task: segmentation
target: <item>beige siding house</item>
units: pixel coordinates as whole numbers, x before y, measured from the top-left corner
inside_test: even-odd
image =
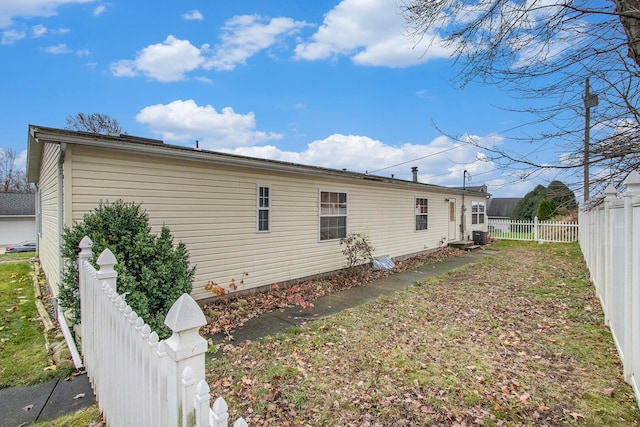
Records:
[[[355,232],[367,235],[375,248],[375,255],[405,256],[436,249],[461,238],[462,198],[467,206],[465,233],[468,237],[475,230],[486,230],[486,220],[471,220],[471,205],[486,204],[487,194],[351,172],[219,153],[164,144],[160,141],[128,136],[108,136],[30,126],[28,156],[28,177],[38,188],[39,253],[42,266],[55,293],[61,274],[60,246],[62,228],[80,220],[101,202],[112,202],[118,199],[143,204],[155,232],[166,225],[176,240],[186,243],[192,264],[197,266],[192,295],[197,300],[213,296],[203,288],[209,280],[224,285],[244,279],[238,290],[246,290],[341,269],[346,265],[338,240],[346,233]]]

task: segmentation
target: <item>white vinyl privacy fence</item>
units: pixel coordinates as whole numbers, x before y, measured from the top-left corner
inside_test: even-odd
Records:
[[[609,326],[623,365],[624,378],[633,388],[638,405],[640,406],[640,223],[640,174],[634,171],[625,179],[626,190],[619,198],[616,189],[610,185],[605,191],[604,202],[590,210],[580,209],[580,245],[597,294],[604,310],[605,324]]]
[[[86,236],[80,243],[81,251],[78,258],[81,313],[82,352],[86,369],[100,407],[108,426],[228,427],[227,403],[220,396],[210,408],[210,390],[205,378],[205,354],[208,344],[199,334],[199,330],[206,322],[200,307],[188,294],[183,294],[167,313],[165,323],[172,331],[172,336],[166,340],[159,340],[157,335],[131,308],[117,292],[116,273],[114,269],[116,258],[108,249],[102,252],[97,261],[100,270],[95,269],[88,260],[92,258],[91,240]],[[233,427],[247,427],[246,422],[241,418],[234,423]]]
[[[536,216],[533,221],[524,220],[492,219],[488,219],[488,228],[490,236],[495,239],[510,240],[519,240],[545,242],[573,242],[578,241],[578,223],[574,222],[546,221],[539,221]]]

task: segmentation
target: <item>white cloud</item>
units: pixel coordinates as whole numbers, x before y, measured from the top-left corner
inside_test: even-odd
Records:
[[[255,115],[251,112],[244,114],[237,113],[230,107],[224,107],[219,113],[212,105],[199,106],[192,100],[177,100],[167,104],[158,104],[145,107],[136,116],[137,121],[148,125],[154,133],[160,134],[164,140],[168,142],[194,144],[196,139],[200,141],[200,147],[207,149],[216,149],[250,145],[281,138],[281,134],[259,131],[255,130],[256,126]]]
[[[259,15],[243,15],[234,17],[227,22],[223,28],[222,43],[216,46],[214,55],[205,65],[205,69],[232,70],[239,64],[245,64],[247,59],[262,50],[276,44],[281,36],[289,36],[295,33],[308,24],[303,21],[296,21],[290,18],[284,17],[273,18],[268,21]]]
[[[22,170],[26,170],[27,158],[27,150],[23,150],[25,151],[20,152],[16,158],[16,160],[15,165],[17,169]]]
[[[51,54],[66,54],[71,52],[67,45],[63,43],[62,43],[44,48],[44,51]]]
[[[136,69],[135,62],[131,60],[120,60],[120,61],[110,64],[110,69],[113,75],[117,77],[134,77],[138,75]]]
[[[197,76],[193,78],[202,83],[209,84],[213,84],[213,80],[209,78],[202,76]]]
[[[79,57],[83,57],[88,56],[90,55],[90,51],[87,49],[80,49],[76,51],[76,55]]]
[[[0,28],[5,28],[11,26],[15,18],[20,17],[49,17],[57,14],[57,9],[64,5],[79,3],[89,3],[95,0],[21,0],[19,1],[5,0],[0,1],[0,2]]]
[[[197,139],[201,148],[258,158],[277,160],[301,164],[353,171],[410,180],[412,166],[419,167],[419,182],[448,186],[462,186],[463,171],[467,170],[471,177],[468,181],[472,186],[488,183],[499,186],[516,179],[504,179],[497,168],[478,147],[441,136],[425,144],[407,143],[393,146],[367,136],[334,134],[324,139],[311,142],[303,151],[286,151],[272,144],[258,145],[271,140],[282,139],[282,134],[257,131],[254,113],[238,114],[230,106],[218,111],[211,105],[199,106],[192,100],[177,100],[167,104],[150,105],[141,110],[136,117],[137,121],[148,125],[152,132],[159,134],[167,143],[176,143],[194,147]],[[503,143],[504,139],[501,135],[492,134],[485,136],[465,136],[484,146],[495,146]]]
[[[435,37],[428,52],[414,50],[417,41],[407,37],[407,30],[397,2],[393,0],[344,0],[325,15],[323,23],[313,36],[311,41],[299,44],[295,47],[296,58],[306,60],[320,60],[342,55],[350,56],[354,63],[362,65],[404,67],[419,64],[433,58],[450,57],[450,51],[441,46],[439,38]]]
[[[2,32],[2,39],[1,43],[5,45],[12,44],[17,41],[29,38],[35,39],[50,35],[57,35],[69,33],[71,31],[67,28],[63,28],[51,30],[42,24],[38,24],[28,29],[24,26],[20,30],[15,28],[6,30]]]
[[[31,30],[32,32],[32,37],[34,38],[38,38],[43,36],[48,32],[47,28],[44,25],[40,24],[39,25],[33,26]]]
[[[106,11],[107,7],[107,5],[105,4],[99,4],[93,11],[93,15],[95,16],[99,16]]]
[[[180,16],[184,19],[187,20],[196,20],[201,21],[204,19],[202,14],[199,10],[195,9],[195,10],[190,11]]]
[[[187,40],[180,40],[170,34],[164,42],[147,46],[139,52],[134,60],[120,60],[109,65],[113,75],[119,77],[130,77],[142,74],[154,79],[165,82],[179,81],[186,79],[186,74],[199,68],[205,69],[228,70],[234,69],[237,65],[246,63],[246,59],[260,51],[270,47],[279,42],[282,36],[290,36],[307,24],[300,21],[295,21],[289,18],[274,18],[268,21],[257,15],[235,16],[227,22],[223,28],[222,43],[216,46],[215,51],[211,57],[210,46],[206,43],[199,48],[194,46]]]
[[[479,176],[495,169],[492,163],[478,160],[482,156],[475,147],[457,142],[443,136],[435,139],[428,144],[414,144],[408,143],[397,146],[392,146],[366,136],[334,134],[326,138],[309,143],[305,150],[300,152],[284,151],[272,145],[234,148],[222,150],[231,153],[253,157],[270,159],[338,169],[345,169],[357,172],[367,172],[374,175],[391,176],[402,179],[411,179],[411,166],[419,167],[419,178],[420,182],[442,185],[462,186],[462,174],[465,169],[479,178],[478,185],[484,182]],[[496,136],[479,137],[483,141],[487,139],[496,139]]]
[[[198,68],[204,61],[202,51],[208,50],[208,45],[204,45],[200,48],[195,47],[187,40],[180,40],[170,34],[162,43],[150,45],[138,53],[135,60],[121,60],[109,65],[114,76],[121,77],[132,77],[141,73],[151,78],[164,82],[180,81],[185,79],[185,74]]]
[[[1,44],[6,45],[12,44],[27,37],[27,36],[26,32],[17,30],[10,29],[12,30],[9,30],[3,31]]]

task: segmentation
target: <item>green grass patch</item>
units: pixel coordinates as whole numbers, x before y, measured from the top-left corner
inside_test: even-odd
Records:
[[[29,260],[31,258],[35,256],[35,252],[19,252],[17,253],[10,253],[0,254],[0,262],[7,261]]]
[[[45,346],[44,332],[35,306],[31,267],[28,261],[18,261],[20,262],[0,263],[0,388],[29,385],[70,374],[70,370],[60,371],[51,366]]]
[[[52,420],[31,424],[30,427],[86,427],[92,425],[103,425],[101,422],[100,411],[96,404],[95,405],[79,410],[75,413]]]

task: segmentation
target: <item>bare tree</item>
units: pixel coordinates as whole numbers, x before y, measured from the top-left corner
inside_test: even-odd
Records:
[[[113,119],[107,115],[98,113],[86,114],[80,112],[73,116],[68,116],[66,119],[66,129],[81,131],[98,134],[122,134],[122,128],[116,119]]]
[[[492,84],[512,92],[520,105],[502,108],[527,115],[523,125],[504,134],[511,143],[530,143],[528,152],[516,151],[510,146],[484,146],[472,139],[462,139],[487,151],[490,160],[500,167],[513,171],[516,179],[528,179],[544,170],[554,169],[576,177],[585,164],[584,150],[585,106],[583,96],[586,77],[590,78],[594,91],[598,94],[599,104],[591,113],[592,132],[588,162],[592,169],[590,187],[598,189],[611,182],[618,184],[633,170],[640,166],[640,15],[640,0],[614,0],[607,2],[587,0],[403,0],[402,9],[413,35],[423,39],[437,34],[452,51],[459,71],[456,81],[461,88],[473,80]],[[573,188],[581,187],[580,180],[568,181]]]
[[[3,150],[0,149],[0,192],[33,192],[33,186],[27,182],[26,174],[24,170],[20,169],[17,165],[17,159],[15,150],[11,149]]]

